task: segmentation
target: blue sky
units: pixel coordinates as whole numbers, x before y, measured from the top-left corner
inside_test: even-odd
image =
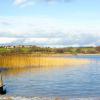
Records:
[[[100,45],[100,0],[0,0],[0,44],[17,45],[23,44],[27,45],[29,44],[43,46],[57,47],[78,46],[96,46]]]

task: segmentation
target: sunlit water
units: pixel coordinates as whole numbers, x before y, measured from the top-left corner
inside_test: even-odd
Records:
[[[34,96],[45,96],[49,97],[53,96],[65,97],[65,96],[70,97],[89,97],[91,96],[96,97],[100,96],[100,56],[72,56],[74,57],[69,57],[70,59],[74,58],[78,60],[80,59],[89,60],[90,60],[90,63],[73,65],[60,65],[48,67],[39,66],[27,68],[21,68],[23,69],[18,68],[4,71],[3,73],[4,77],[4,83],[6,84],[7,94],[7,95],[16,96],[27,96],[25,97]],[[68,57],[65,57],[65,56],[61,58],[67,59]]]

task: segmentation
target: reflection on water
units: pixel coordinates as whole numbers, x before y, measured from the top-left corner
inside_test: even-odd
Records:
[[[6,76],[13,75],[17,75],[21,73],[23,73],[27,71],[32,71],[34,73],[37,71],[45,70],[49,70],[54,69],[59,67],[60,68],[75,65],[85,64],[89,63],[89,60],[80,59],[78,60],[74,58],[75,59],[70,58],[69,60],[69,58],[59,57],[52,57],[48,56],[44,57],[45,56],[39,57],[41,56],[35,56],[27,54],[25,56],[25,54],[23,55],[14,55],[0,56],[0,62],[1,70],[5,71],[4,72],[3,74]]]
[[[12,56],[8,57],[2,57],[2,61],[0,57],[0,63],[2,67],[3,68],[7,68],[7,70],[3,71],[3,73],[7,89],[8,90],[7,95],[28,96],[71,96],[81,97],[82,96],[86,97],[89,96],[99,96],[100,94],[100,56],[95,56],[93,59],[93,56],[84,56],[72,57],[69,59],[68,57],[64,57],[66,56],[60,58],[56,57],[42,57],[24,56],[25,57],[19,56]]]

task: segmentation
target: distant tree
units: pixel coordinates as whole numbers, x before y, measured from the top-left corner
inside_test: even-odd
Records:
[[[58,48],[57,50],[56,48],[56,53],[64,53],[64,50],[62,48]]]

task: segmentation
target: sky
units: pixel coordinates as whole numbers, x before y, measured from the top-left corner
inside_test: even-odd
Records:
[[[70,47],[90,46],[100,46],[100,0],[0,0],[0,45],[36,45],[40,46],[59,47],[67,47],[72,46]]]

